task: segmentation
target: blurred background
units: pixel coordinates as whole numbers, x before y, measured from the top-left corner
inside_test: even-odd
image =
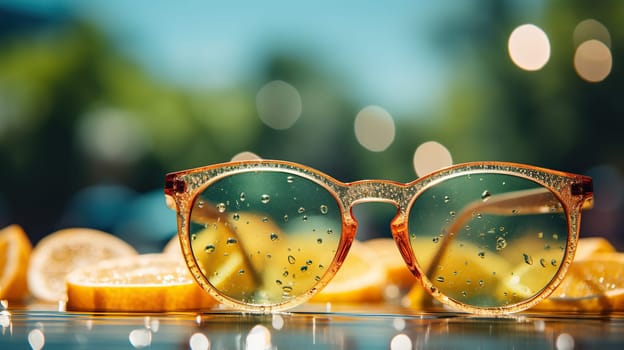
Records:
[[[409,182],[427,170],[426,159],[459,162],[490,160],[521,162],[595,177],[596,207],[583,215],[582,236],[605,236],[622,250],[624,146],[622,139],[624,108],[624,2],[484,0],[437,2],[394,0],[367,3],[357,0],[300,2],[281,0],[212,2],[33,0],[0,0],[0,225],[21,224],[35,242],[57,229],[74,226],[94,227],[119,235],[145,252],[159,249],[175,232],[175,214],[165,207],[162,189],[166,172],[227,161],[245,150],[266,158],[287,159],[317,168],[345,182],[374,177]],[[388,236],[393,209],[366,204],[355,212],[362,226],[358,237]]]

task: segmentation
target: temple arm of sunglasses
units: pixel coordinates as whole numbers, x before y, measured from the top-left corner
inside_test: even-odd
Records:
[[[488,214],[506,216],[517,215],[540,214],[544,214],[552,212],[561,212],[562,208],[557,205],[558,201],[550,191],[546,188],[531,189],[515,191],[502,194],[493,195],[483,200],[477,200],[470,203],[457,214],[455,220],[449,225],[443,238],[441,241],[441,245],[434,256],[427,270],[427,276],[431,275],[447,250],[455,235],[467,221],[468,223],[474,214]],[[589,209],[593,207],[593,200],[589,199],[584,202],[582,209]]]

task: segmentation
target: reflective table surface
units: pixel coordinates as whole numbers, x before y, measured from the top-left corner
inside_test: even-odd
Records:
[[[0,349],[132,349],[136,348],[163,349],[298,349],[310,348],[331,349],[451,349],[460,348],[485,349],[624,349],[624,314],[542,314],[526,313],[496,318],[487,318],[447,312],[417,312],[389,305],[305,305],[291,312],[275,314],[248,314],[222,311],[145,314],[131,313],[91,313],[59,311],[59,305],[38,304],[34,305],[5,305],[0,312]]]

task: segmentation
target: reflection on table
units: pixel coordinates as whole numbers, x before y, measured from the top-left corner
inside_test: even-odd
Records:
[[[624,341],[624,314],[598,315],[571,315],[523,314],[497,318],[486,318],[447,312],[419,313],[391,306],[375,306],[321,305],[307,304],[290,313],[265,314],[250,314],[219,311],[207,313],[172,313],[164,314],[80,313],[62,311],[53,305],[23,305],[3,307],[0,311],[0,348],[61,349],[83,348],[88,349],[111,348],[174,348],[198,350],[213,349],[289,349],[297,346],[336,349],[386,348],[392,349],[467,348],[493,349],[514,348],[549,349],[620,348]]]

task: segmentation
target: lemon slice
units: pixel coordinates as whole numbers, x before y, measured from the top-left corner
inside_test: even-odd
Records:
[[[198,286],[195,282],[184,263],[175,257],[164,254],[146,254],[134,256],[121,257],[78,268],[67,275],[67,306],[68,310],[102,311],[159,312],[198,309],[214,306],[218,303]]]
[[[0,230],[0,299],[15,300],[19,300],[24,298],[28,292],[27,283],[27,267],[32,248],[31,243],[26,234],[20,226],[16,225],[12,225]]]
[[[384,265],[379,263],[379,256],[376,251],[359,241],[354,241],[343,264],[332,280],[319,292],[309,300],[313,302],[380,302],[384,300],[384,290],[387,283],[387,273]]]
[[[70,228],[57,231],[43,238],[33,249],[28,270],[28,283],[31,294],[37,298],[46,301],[66,300],[65,276],[73,269],[91,264],[98,261],[115,257],[137,255],[136,250],[127,243],[113,235],[98,230],[83,228]]]

